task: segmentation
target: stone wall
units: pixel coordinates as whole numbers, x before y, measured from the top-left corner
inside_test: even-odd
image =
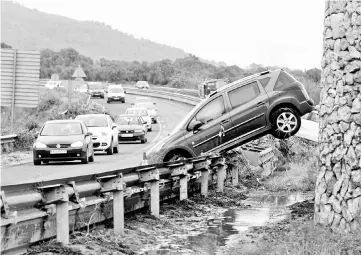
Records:
[[[325,1],[324,38],[322,64],[320,122],[319,144],[320,162],[316,186],[315,209],[315,222],[330,227],[334,230],[348,231],[360,229],[361,221],[361,98],[361,0],[340,1]]]

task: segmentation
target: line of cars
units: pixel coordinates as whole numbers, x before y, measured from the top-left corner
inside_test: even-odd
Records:
[[[135,141],[139,140],[142,144],[148,141],[148,132],[152,131],[152,125],[158,122],[157,109],[152,101],[148,98],[141,97],[136,99],[135,103],[123,114],[118,116],[115,120],[110,116],[106,114],[94,114],[78,115],[72,120],[59,120],[47,121],[36,135],[36,140],[33,146],[33,159],[34,165],[41,165],[41,163],[48,163],[51,161],[70,161],[79,160],[84,164],[94,161],[94,151],[104,151],[109,155],[120,152],[119,143],[125,141]]]

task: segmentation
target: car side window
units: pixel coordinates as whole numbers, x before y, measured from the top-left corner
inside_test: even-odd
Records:
[[[205,124],[220,117],[221,116],[225,113],[225,108],[223,96],[219,96],[221,97],[216,98],[207,104],[200,110],[198,112],[195,116],[194,119],[201,122]]]
[[[257,97],[260,93],[259,86],[258,88],[258,83],[255,81],[251,83],[244,86],[239,87],[229,92],[228,93],[229,98],[231,105],[233,109],[245,104],[251,101]]]

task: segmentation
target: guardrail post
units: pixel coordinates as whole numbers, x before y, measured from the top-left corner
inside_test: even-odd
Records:
[[[233,187],[238,185],[239,179],[238,181],[239,167],[235,165],[233,165],[232,168],[232,185]]]
[[[151,214],[157,218],[159,218],[160,214],[159,215],[160,207],[160,198],[159,185],[159,181],[160,180],[151,182]]]
[[[232,185],[233,187],[238,185],[239,177],[239,168],[238,153],[235,151],[229,153],[229,157],[227,162],[231,169]]]
[[[205,170],[201,172],[201,195],[204,195],[202,196],[207,197],[208,191],[209,172],[209,170]]]
[[[69,242],[69,218],[68,201],[64,201],[56,204],[56,215],[57,235],[57,241],[62,243],[64,244],[68,244]]]
[[[68,194],[66,190],[65,185],[60,184],[51,185],[47,186],[39,187],[44,193],[44,204],[51,204],[56,203],[56,221],[57,237],[57,241],[64,244],[69,244],[69,212],[68,203],[69,199]]]
[[[193,161],[194,166],[193,171],[200,171],[201,173],[201,195],[205,197],[207,197],[208,191],[209,171],[209,169],[211,162],[211,160],[207,158],[203,158],[195,161]]]
[[[159,184],[160,177],[159,176],[159,170],[154,167],[147,167],[149,168],[145,168],[139,169],[137,170],[139,178],[140,183],[150,182],[151,201],[151,205],[150,207],[151,211],[151,215],[156,216],[154,217],[159,218],[160,199]]]
[[[180,163],[170,164],[166,165],[170,168],[171,176],[172,177],[179,177],[180,179],[180,198],[179,196],[180,201],[187,199],[188,199],[188,170],[193,168],[193,164],[189,164],[185,163]]]
[[[218,156],[213,158],[212,159],[212,166],[215,166],[217,170],[217,192],[223,192],[224,190],[224,183],[226,176],[226,167],[225,158]]]
[[[102,186],[101,191],[103,193],[108,192],[112,192],[113,194],[113,217],[114,233],[120,235],[124,235],[124,183],[122,174],[120,173],[121,174],[101,177],[96,178],[101,182]]]

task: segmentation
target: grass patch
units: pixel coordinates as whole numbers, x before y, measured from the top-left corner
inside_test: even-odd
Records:
[[[318,160],[317,155],[317,144],[297,137],[293,137],[285,141],[277,141],[275,148],[277,152],[276,155],[278,159],[276,163],[276,170],[272,175],[264,180],[263,184],[265,188],[271,191],[299,191],[306,192],[314,190],[317,176],[317,164]]]
[[[41,89],[39,93],[40,98],[38,106],[35,108],[15,108],[14,113],[14,129],[12,133],[19,135],[13,146],[2,146],[2,152],[8,153],[7,152],[31,149],[34,141],[34,133],[39,130],[44,123],[49,120],[74,118],[77,115],[91,113],[104,113],[97,106],[87,103],[88,96],[83,94],[78,94],[77,97],[71,99],[70,104],[68,101],[68,97],[67,93],[63,88],[50,90]],[[1,107],[1,135],[5,135],[10,134],[11,116],[9,107]]]
[[[292,254],[296,255],[301,254],[316,254],[320,255],[339,254],[361,254],[361,232],[344,235],[346,234],[332,233],[329,230],[319,226],[315,226],[313,220],[301,218],[295,221],[287,222],[278,224],[271,232],[266,230],[266,234],[260,244],[259,254]]]

